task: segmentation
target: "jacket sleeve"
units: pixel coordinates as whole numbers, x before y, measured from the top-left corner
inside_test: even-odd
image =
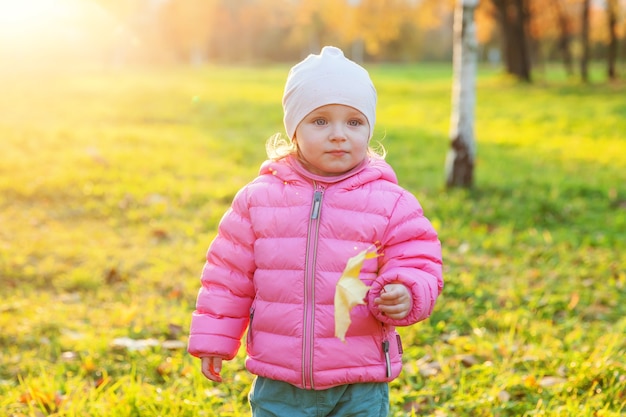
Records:
[[[206,261],[201,276],[201,287],[197,297],[196,308],[192,316],[188,348],[188,352],[196,357],[217,356],[227,360],[231,359],[236,355],[241,343],[241,339],[248,324],[249,310],[254,297],[253,276],[255,268],[253,247],[255,238],[247,206],[246,187],[236,195],[231,207],[224,215],[218,227],[218,234],[211,244],[207,253]]]
[[[380,249],[381,255],[379,273],[368,294],[368,303],[370,310],[375,317],[382,322],[396,326],[406,326],[428,318],[443,287],[441,247],[437,234],[430,222],[424,215],[420,204],[413,195],[405,191],[401,195],[397,202],[392,214]],[[403,283],[409,290],[412,298],[411,312],[403,319],[395,320],[384,315],[378,308],[374,301],[380,294],[384,286],[393,282]]]

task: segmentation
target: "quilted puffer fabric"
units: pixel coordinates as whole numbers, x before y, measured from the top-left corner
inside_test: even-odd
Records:
[[[246,331],[247,369],[254,374],[287,382],[303,389],[324,389],[348,383],[391,381],[400,374],[402,346],[394,327],[410,325],[428,318],[443,287],[440,243],[434,229],[414,196],[399,186],[393,169],[381,159],[370,159],[342,177],[317,177],[307,172],[292,158],[264,163],[257,178],[239,191],[220,223],[217,234],[208,251],[190,331],[188,351],[196,357],[219,356],[228,361],[236,355]],[[349,258],[366,249],[378,246],[379,257],[364,262],[360,278],[370,289],[366,298],[367,304],[355,307],[351,313],[351,323],[344,343],[334,336],[334,294],[336,284]],[[412,293],[412,310],[403,320],[393,320],[381,313],[373,302],[385,285],[393,282],[403,283]]]

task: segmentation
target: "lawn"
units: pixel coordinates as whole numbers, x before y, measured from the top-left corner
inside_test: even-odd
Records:
[[[264,157],[264,141],[283,127],[280,100],[288,66],[256,68],[217,67],[66,74],[3,74],[0,78],[0,342],[0,415],[18,416],[248,416],[246,396],[252,378],[243,367],[244,351],[224,369],[225,384],[214,385],[200,375],[198,361],[185,353],[185,343],[204,257],[218,222],[237,190],[254,177]],[[486,67],[479,70],[476,130],[478,151],[474,190],[445,190],[443,173],[450,113],[451,70],[447,66],[422,64],[418,66],[374,66],[370,71],[379,92],[378,118],[374,138],[382,142],[402,184],[416,195],[441,235],[444,254],[446,286],[430,320],[402,330],[405,348],[405,369],[391,385],[392,416],[618,416],[626,414],[626,134],[626,87],[624,83],[582,85],[559,77],[558,69],[532,86],[519,84]]]

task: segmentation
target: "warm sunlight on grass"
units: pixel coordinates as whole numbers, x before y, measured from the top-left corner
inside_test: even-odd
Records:
[[[219,221],[238,189],[255,175],[264,157],[264,140],[282,128],[281,95],[287,66],[268,66],[253,68],[208,66],[203,68],[115,71],[98,74],[51,74],[38,82],[10,83],[0,86],[0,356],[0,416],[249,416],[246,397],[252,378],[243,368],[244,351],[223,370],[227,384],[215,386],[202,377],[196,361],[184,349],[204,256]],[[475,191],[443,190],[443,163],[448,144],[451,76],[449,65],[372,65],[371,73],[380,94],[375,139],[382,139],[401,184],[417,195],[438,230],[443,243],[446,286],[432,317],[422,324],[402,329],[406,361],[402,375],[391,386],[391,416],[553,417],[568,416],[620,417],[626,409],[626,263],[626,141],[626,110],[622,84],[584,85],[564,81],[545,86],[511,83],[483,67],[479,73],[476,129],[479,148]]]

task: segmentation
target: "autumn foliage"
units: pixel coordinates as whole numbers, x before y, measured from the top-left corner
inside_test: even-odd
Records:
[[[131,32],[140,38],[144,56],[150,59],[184,61],[195,63],[208,61],[251,62],[283,60],[291,61],[326,44],[333,44],[350,51],[357,59],[407,61],[430,59],[450,59],[452,51],[452,25],[454,0],[239,0],[171,0],[149,10],[147,1],[100,0],[101,4],[121,19]],[[534,59],[561,59],[565,40],[576,56],[580,51],[581,16],[583,0],[481,0],[476,15],[481,56],[486,59],[490,50],[505,48],[506,28],[511,26],[516,13],[527,16],[522,23],[528,38],[517,42],[527,42]],[[612,31],[622,43],[624,35],[626,4],[625,0],[612,0],[603,6],[592,2],[590,16],[590,39],[595,55],[606,55]],[[608,11],[615,16],[613,29],[609,26]]]

